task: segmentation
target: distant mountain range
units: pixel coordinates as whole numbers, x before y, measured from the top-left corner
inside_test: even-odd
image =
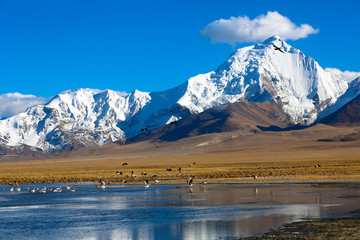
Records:
[[[0,120],[0,149],[15,149],[19,152],[26,151],[56,152],[61,150],[103,145],[107,143],[125,139],[129,142],[148,138],[148,131],[152,130],[152,136],[164,140],[174,139],[214,131],[228,131],[241,128],[247,131],[260,131],[259,126],[274,126],[285,128],[294,125],[310,125],[322,120],[329,122],[329,118],[334,113],[351,103],[359,104],[360,77],[349,83],[339,76],[323,70],[315,60],[306,56],[299,50],[295,49],[277,36],[273,36],[261,43],[236,50],[216,71],[195,76],[179,86],[163,92],[141,92],[137,90],[129,94],[108,90],[81,89],[61,93],[52,98],[47,104],[31,107],[22,113]],[[338,119],[332,117],[334,122],[345,118],[339,115]],[[282,51],[276,50],[274,46],[280,47]],[[348,116],[346,112],[342,114]]]

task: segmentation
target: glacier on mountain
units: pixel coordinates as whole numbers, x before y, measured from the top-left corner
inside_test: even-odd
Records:
[[[55,151],[68,148],[95,146],[134,136],[140,133],[143,128],[152,129],[178,120],[192,114],[199,113],[216,106],[243,100],[260,102],[273,100],[278,103],[291,118],[294,123],[308,125],[315,122],[319,117],[323,118],[335,111],[358,95],[360,91],[360,81],[354,81],[348,84],[341,76],[324,71],[314,59],[306,56],[299,50],[292,47],[276,35],[260,43],[236,50],[216,71],[195,76],[179,86],[162,92],[143,92],[136,90],[130,94],[126,94],[110,90],[79,89],[74,91],[67,91],[57,95],[44,105],[39,105],[28,109],[24,112],[0,121],[0,145],[11,147],[26,145],[34,150],[47,151]],[[282,48],[284,53],[274,49],[273,44]]]

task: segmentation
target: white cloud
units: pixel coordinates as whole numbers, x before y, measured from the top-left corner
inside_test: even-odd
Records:
[[[37,97],[33,95],[25,95],[18,93],[6,93],[8,94],[4,94],[0,95],[0,117],[8,117],[23,112],[29,107],[30,107],[41,104],[45,104],[49,99],[41,97]]]
[[[229,19],[223,19],[217,20],[209,24],[202,30],[199,32],[204,36],[208,36],[213,43],[220,42],[228,43],[232,44],[244,42],[248,42],[261,41],[274,35],[278,35],[283,39],[287,39],[296,40],[301,38],[305,38],[310,34],[318,33],[316,32],[320,31],[307,24],[303,24],[299,26],[291,22],[289,18],[283,16],[276,11],[272,12],[270,11],[265,15],[261,15],[252,20],[246,16],[242,17],[232,17]]]
[[[335,75],[341,76],[344,80],[348,82],[348,83],[351,82],[358,77],[360,77],[360,72],[355,72],[347,71],[347,70],[343,72],[340,70],[336,68],[325,68],[324,70],[331,73]]]

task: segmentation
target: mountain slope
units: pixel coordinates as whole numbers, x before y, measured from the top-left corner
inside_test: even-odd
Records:
[[[330,115],[321,121],[321,123],[332,125],[345,125],[360,124],[360,95],[359,95],[354,99],[352,100],[344,106],[334,113]]]
[[[134,137],[130,138],[125,141],[120,141],[120,143],[131,143],[148,140],[173,141],[189,137],[212,133],[230,132],[239,131],[243,134],[252,134],[260,131],[259,126],[265,127],[274,126],[281,128],[285,128],[293,124],[289,116],[282,111],[278,104],[271,102],[264,102],[262,103],[243,101],[241,102],[231,103],[212,108],[198,114],[194,114],[179,121],[175,121],[170,124],[162,126],[153,130],[146,131]]]
[[[153,129],[158,127],[221,105],[241,101],[258,102],[273,101],[277,103],[284,112],[290,116],[291,121],[295,124],[310,124],[329,115],[357,96],[360,92],[360,81],[354,81],[349,85],[340,77],[324,71],[312,58],[306,56],[299,50],[293,48],[277,36],[273,36],[262,43],[236,50],[216,71],[196,76],[181,85],[163,92],[155,92],[149,93],[136,90],[130,94],[124,94],[109,90],[80,89],[73,91],[67,91],[56,96],[46,104],[33,107],[20,114],[0,120],[0,146],[14,148],[21,146],[27,146],[32,149],[48,152],[74,148],[101,145],[121,139],[133,137],[140,134],[142,128]],[[273,44],[282,48],[284,53],[274,49]]]

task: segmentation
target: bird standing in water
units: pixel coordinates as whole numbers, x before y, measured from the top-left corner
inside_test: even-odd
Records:
[[[188,186],[193,186],[193,177],[189,177],[187,181]]]

